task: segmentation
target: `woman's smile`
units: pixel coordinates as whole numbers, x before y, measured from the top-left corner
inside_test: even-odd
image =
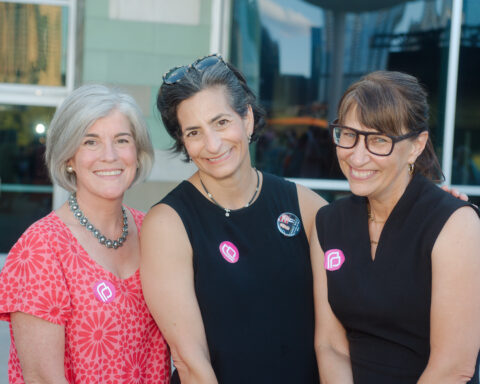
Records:
[[[224,152],[220,155],[216,157],[210,157],[206,159],[211,163],[218,163],[229,158],[232,149],[230,147],[230,149]]]
[[[350,166],[350,173],[353,179],[354,178],[360,180],[365,180],[370,178],[376,174],[376,171],[370,170],[364,170],[356,169]]]
[[[98,176],[115,176],[119,175],[124,171],[120,169],[115,169],[111,170],[98,170],[93,172]]]

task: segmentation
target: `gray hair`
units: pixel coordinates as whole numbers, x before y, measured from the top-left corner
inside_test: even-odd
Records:
[[[81,144],[83,137],[91,126],[99,119],[107,116],[114,111],[119,111],[129,119],[133,136],[136,144],[138,165],[137,172],[132,185],[142,182],[150,173],[154,159],[154,152],[147,126],[140,109],[132,97],[117,89],[98,84],[87,84],[78,88],[71,93],[57,109],[47,132],[45,161],[52,181],[70,192],[76,191],[76,177],[74,173],[66,173],[67,161],[73,157]]]

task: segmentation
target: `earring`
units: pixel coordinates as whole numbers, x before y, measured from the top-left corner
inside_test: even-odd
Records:
[[[415,166],[414,163],[410,163],[409,165],[408,163],[408,170],[410,175],[413,175]]]
[[[73,167],[69,165],[66,167],[66,172],[70,174],[72,174],[74,171]]]
[[[251,143],[252,135],[250,134],[247,136],[248,140],[248,144],[250,144]]]

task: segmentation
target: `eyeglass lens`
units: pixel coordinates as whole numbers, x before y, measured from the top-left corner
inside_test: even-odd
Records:
[[[351,129],[344,127],[334,127],[333,132],[333,136],[335,144],[341,147],[346,148],[353,148],[356,144],[358,140],[358,135],[364,135],[366,139],[365,141],[367,150],[368,150],[374,154],[381,155],[385,155],[389,154],[392,150],[393,144],[393,140],[389,137],[384,135],[378,134],[367,134],[355,131]]]
[[[220,61],[220,57],[215,55],[211,55],[213,56],[208,56],[195,62],[193,66],[196,69],[200,71],[217,63]]]
[[[168,83],[174,83],[178,81],[185,76],[186,72],[187,72],[187,68],[186,66],[182,66],[174,69],[169,72],[165,75],[164,81]]]

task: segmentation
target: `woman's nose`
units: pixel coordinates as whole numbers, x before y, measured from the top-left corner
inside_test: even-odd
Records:
[[[207,150],[212,153],[216,153],[220,150],[221,146],[221,141],[220,134],[214,130],[207,130],[206,133],[205,137],[206,141],[205,145]]]
[[[366,146],[366,141],[364,136],[360,135],[359,136],[356,144],[352,149],[352,153],[350,157],[351,160],[360,165],[360,164],[364,164],[369,158],[369,152]]]
[[[115,147],[114,142],[107,141],[104,145],[103,150],[102,157],[104,161],[113,161],[117,159],[117,152]]]

